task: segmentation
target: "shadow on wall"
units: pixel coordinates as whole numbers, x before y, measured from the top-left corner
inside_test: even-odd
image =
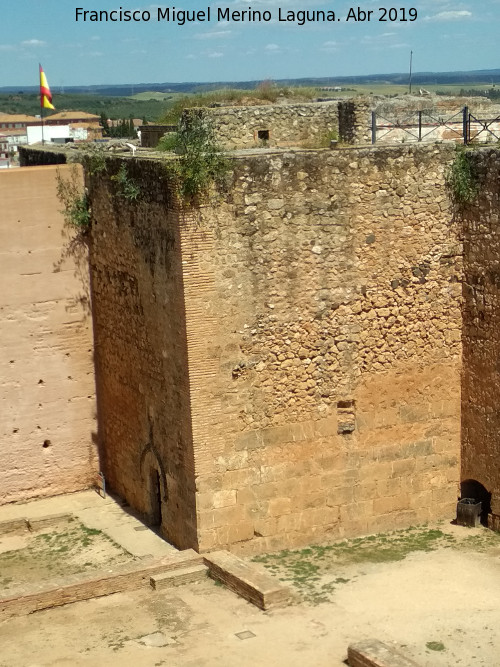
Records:
[[[81,292],[70,299],[67,310],[83,311],[85,320],[91,316],[89,264],[90,222],[90,213],[87,195],[85,189],[82,169],[80,165],[72,165],[71,170],[62,173],[58,168],[56,172],[57,198],[62,208],[59,212],[63,215],[64,223],[61,233],[63,238],[60,257],[53,265],[54,273],[66,270],[67,265],[73,267],[73,274],[80,286]]]
[[[65,265],[68,260],[74,265],[73,275],[78,280],[81,289],[79,293],[68,299],[68,303],[67,310],[79,310],[83,311],[83,320],[88,319],[91,315],[90,285],[88,271],[88,241],[79,235],[75,235],[63,228],[62,235],[64,240],[61,251],[61,256],[53,265],[53,271],[56,273],[65,270]]]
[[[461,499],[468,498],[472,498],[482,503],[480,519],[482,525],[488,527],[488,516],[491,512],[491,493],[478,481],[469,479],[461,482]]]

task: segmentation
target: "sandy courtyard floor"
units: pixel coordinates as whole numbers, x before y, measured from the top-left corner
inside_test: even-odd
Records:
[[[468,549],[441,546],[430,552],[415,551],[396,562],[355,562],[342,571],[342,584],[335,588],[329,601],[312,604],[303,602],[282,609],[264,613],[209,580],[164,592],[142,591],[105,597],[0,622],[0,667],[46,667],[97,665],[128,667],[251,667],[343,667],[349,642],[376,638],[401,648],[422,667],[458,666],[467,667],[500,667],[500,548],[490,544],[487,549],[471,550],[475,539],[481,544],[489,533],[484,529],[461,529],[453,526],[453,531],[467,531]]]

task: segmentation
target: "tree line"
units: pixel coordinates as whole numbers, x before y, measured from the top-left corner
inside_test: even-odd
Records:
[[[114,138],[137,138],[137,133],[134,124],[132,115],[129,119],[124,118],[119,120],[116,124],[110,125],[110,121],[105,112],[101,112],[100,119],[100,123],[103,129],[103,136]],[[146,120],[143,118],[143,124],[146,124]]]

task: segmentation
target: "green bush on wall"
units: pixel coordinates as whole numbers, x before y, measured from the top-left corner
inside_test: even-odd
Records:
[[[463,147],[458,147],[455,157],[447,173],[446,180],[449,189],[454,203],[460,208],[475,201],[479,193],[479,182],[477,170],[472,159],[472,152],[468,151]]]
[[[213,126],[211,121],[201,110],[185,114],[181,120],[178,133],[164,136],[158,145],[159,150],[171,151],[178,155],[178,159],[167,163],[167,169],[175,178],[178,184],[179,193],[185,203],[192,204],[207,197],[213,184],[220,188],[223,187],[225,177],[230,168],[227,158],[217,143]]]
[[[140,187],[132,178],[128,176],[126,165],[122,163],[116,175],[111,176],[111,180],[117,183],[117,194],[128,201],[133,202],[137,201],[140,197],[141,191]]]
[[[90,229],[91,215],[90,206],[88,197],[79,180],[76,170],[73,168],[68,179],[63,178],[58,170],[56,174],[57,192],[57,196],[63,207],[61,211],[67,226],[81,233],[85,233]]]

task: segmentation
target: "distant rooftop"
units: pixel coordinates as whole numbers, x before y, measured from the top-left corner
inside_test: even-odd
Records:
[[[69,121],[86,119],[94,121],[99,121],[101,118],[97,115],[82,111],[63,110],[63,111],[56,113],[46,117],[45,121],[61,120],[65,120]]]
[[[40,118],[33,116],[22,114],[8,114],[0,112],[0,123],[40,123]]]

